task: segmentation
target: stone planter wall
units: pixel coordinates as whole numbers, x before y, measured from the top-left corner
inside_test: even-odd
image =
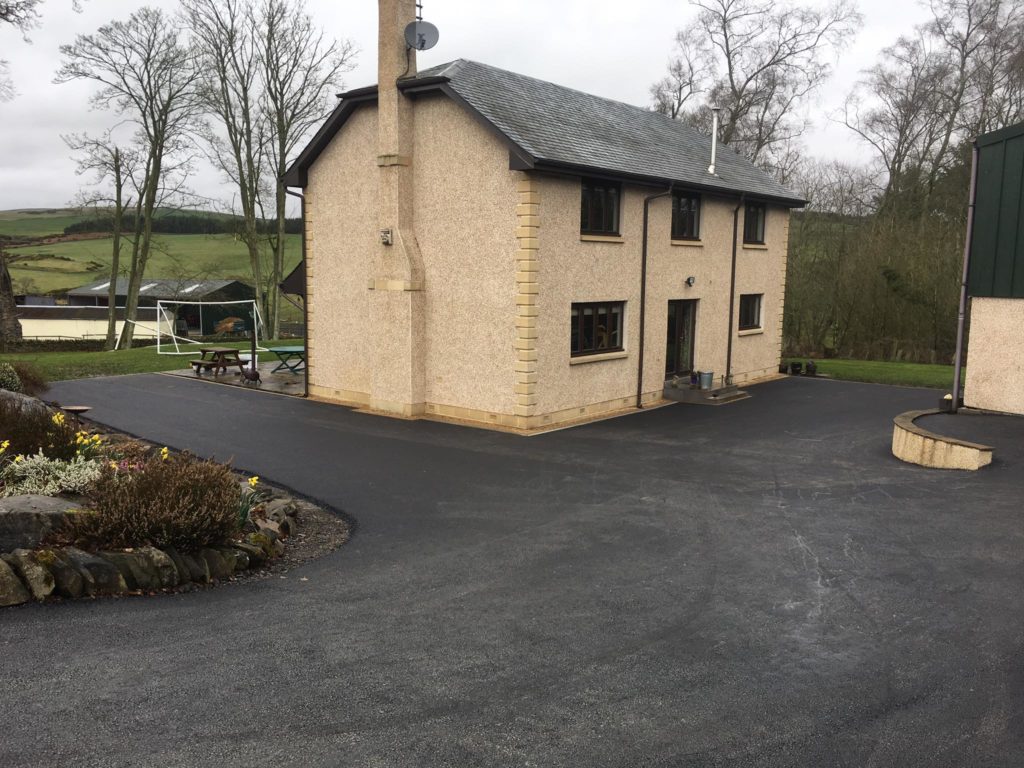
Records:
[[[19,548],[7,553],[0,553],[0,607],[16,605],[32,601],[44,601],[53,597],[74,598],[143,593],[177,589],[194,584],[204,585],[230,578],[236,574],[261,567],[284,554],[285,546],[283,540],[297,530],[300,511],[305,502],[288,499],[276,499],[266,504],[265,517],[240,541],[230,541],[189,553],[168,548],[140,547],[129,550],[89,553],[73,547],[53,548]]]

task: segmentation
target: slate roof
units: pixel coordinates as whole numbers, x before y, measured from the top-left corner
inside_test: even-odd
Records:
[[[139,296],[160,299],[174,299],[197,298],[211,294],[240,281],[230,280],[149,279],[142,279]],[[70,296],[106,296],[109,288],[109,278],[72,289],[66,293]],[[120,277],[116,284],[116,294],[120,296],[127,295],[128,278]]]
[[[714,177],[706,171],[710,161],[711,139],[690,127],[659,113],[468,60],[461,59],[419,72],[416,77],[400,81],[399,88],[409,95],[438,89],[460,102],[507,142],[520,167],[602,174],[663,184],[671,182],[694,188],[734,194],[741,193],[791,206],[803,206],[804,200],[731,149],[720,144]],[[358,104],[376,99],[376,85],[341,94],[341,102],[287,172],[284,180],[288,186],[306,186],[306,172]]]
[[[715,176],[707,173],[711,152],[711,139],[681,122],[652,111],[464,59],[421,71],[417,78],[447,77],[451,88],[500,131],[535,159],[630,176],[638,176],[733,192],[737,191],[801,205],[801,198],[733,150],[719,144]]]

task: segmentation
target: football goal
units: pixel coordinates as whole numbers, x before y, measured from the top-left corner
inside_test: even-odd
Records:
[[[246,335],[247,328],[251,322],[258,351],[268,351],[259,343],[265,328],[257,300],[211,301],[161,300],[156,302],[156,328],[147,324],[128,320],[122,328],[115,348],[119,348],[125,328],[130,321],[137,328],[153,333],[157,340],[157,353],[163,355],[198,355],[198,347],[204,344],[190,336]]]

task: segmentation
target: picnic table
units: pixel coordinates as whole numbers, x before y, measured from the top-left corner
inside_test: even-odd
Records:
[[[220,372],[226,373],[228,367],[238,367],[240,373],[242,372],[245,364],[240,358],[238,349],[225,347],[200,347],[199,351],[201,355],[200,359],[191,361],[190,363],[197,377],[205,370],[212,370],[215,376]]]
[[[285,369],[293,373],[297,373],[306,365],[305,346],[284,346],[270,349],[278,358],[280,362],[270,373],[274,373],[280,370]]]

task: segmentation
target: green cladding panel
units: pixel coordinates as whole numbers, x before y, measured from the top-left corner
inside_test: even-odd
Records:
[[[971,259],[969,277],[969,293],[973,296],[985,297],[1024,298],[1024,123],[979,137],[977,143],[979,152],[974,227],[971,246]]]

